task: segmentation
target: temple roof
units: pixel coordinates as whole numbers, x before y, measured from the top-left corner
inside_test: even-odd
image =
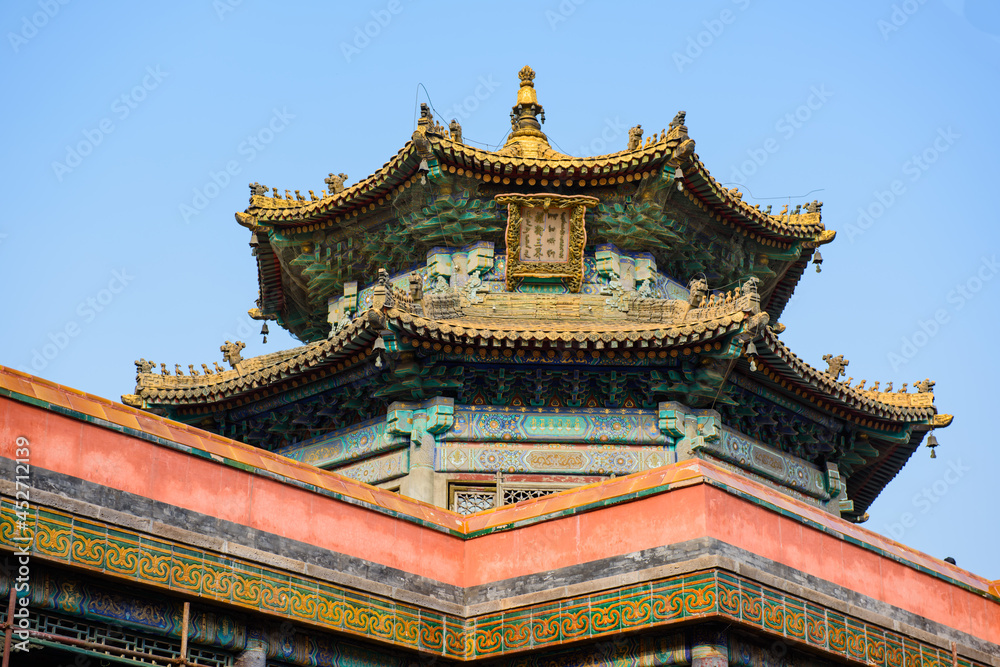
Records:
[[[492,202],[496,195],[514,191],[596,195],[607,208],[587,210],[588,242],[612,242],[627,250],[655,252],[663,256],[660,262],[682,282],[701,272],[724,271],[725,283],[748,278],[748,270],[721,269],[734,252],[747,253],[757,262],[753,272],[761,281],[762,304],[776,322],[817,246],[832,241],[836,234],[823,226],[819,201],[775,215],[743,201],[741,192],[718,185],[695,152],[681,111],[667,129],[642,141],[641,127],[633,128],[626,149],[595,157],[571,157],[552,150],[536,116],[545,118],[533,85],[534,73],[525,67],[508,141],[500,150],[490,151],[465,144],[457,122],[446,128],[436,121],[426,104],[412,138],[376,172],[349,187],[344,185],[346,174],[326,178],[329,189],[308,199],[285,191],[285,197],[253,183],[249,208],[235,215],[240,224],[255,232],[253,243],[258,264],[260,297],[254,317],[276,320],[303,340],[315,340],[326,334],[322,311],[328,297],[335,296],[345,281],[372,282],[376,267],[395,271],[421,260],[419,253],[435,245],[459,246],[481,239],[500,240],[505,221]],[[664,261],[668,255],[677,261],[669,268]]]
[[[756,375],[834,416],[845,418],[874,430],[882,425],[911,423],[944,428],[951,422],[951,415],[938,415],[929,387],[893,392],[864,391],[845,383],[797,358],[767,324],[768,315],[744,300],[688,310],[682,302],[659,299],[636,300],[628,313],[611,313],[603,296],[567,295],[549,297],[527,294],[491,294],[480,304],[463,303],[455,292],[432,304],[425,300],[421,315],[413,305],[399,302],[365,310],[327,339],[289,350],[237,361],[232,369],[197,376],[155,373],[151,367],[139,370],[135,395],[122,397],[130,405],[200,405],[251,394],[281,381],[297,378],[305,382],[315,380],[320,369],[337,372],[371,359],[377,352],[376,340],[389,331],[406,345],[456,353],[505,349],[489,357],[510,356],[518,350],[550,350],[568,360],[585,351],[636,351],[639,359],[664,351],[730,354],[733,335],[746,331],[760,331]],[[440,305],[443,300],[454,302],[448,306]]]
[[[848,424],[859,439],[836,450],[859,518],[920,445],[927,431],[950,425],[952,416],[938,414],[930,381],[896,392],[865,390],[840,381],[838,372],[820,371],[794,355],[776,335],[751,288],[743,288],[696,307],[685,301],[634,297],[622,311],[602,295],[554,295],[491,293],[474,303],[455,291],[427,295],[417,304],[386,280],[377,287],[373,303],[328,338],[291,350],[242,360],[234,343],[223,347],[233,368],[197,376],[156,374],[148,364],[139,369],[135,394],[122,397],[128,405],[199,418],[239,408],[242,419],[279,408],[278,396],[321,396],[338,376],[353,383],[367,377],[362,394],[387,400],[458,391],[462,384],[447,377],[422,379],[411,370],[384,367],[382,360],[401,355],[444,355],[458,364],[512,364],[520,361],[619,364],[655,378],[657,366],[673,359],[702,359],[676,368],[679,376],[656,386],[660,396],[715,397],[710,403],[737,410],[726,419],[755,411],[743,390],[767,393],[766,401],[802,414],[832,438],[831,419]],[[744,343],[756,340],[753,350]],[[807,431],[795,437],[811,438]],[[416,368],[409,360],[402,367]]]
[[[702,203],[704,209],[767,241],[788,243],[804,239],[820,244],[831,242],[836,234],[823,226],[820,209],[774,215],[742,201],[742,192],[719,185],[693,150],[694,141],[686,136],[687,128],[682,126],[667,136],[662,136],[653,144],[592,157],[571,157],[527,158],[472,147],[430,130],[426,135],[434,155],[448,172],[504,185],[555,187],[587,187],[629,182],[651,177],[661,167],[674,159],[683,170],[680,178],[693,199]],[[253,195],[246,213],[237,213],[237,220],[245,226],[261,226],[303,233],[334,227],[374,204],[383,205],[385,196],[400,193],[419,179],[418,169],[420,160],[413,140],[406,143],[389,162],[369,177],[337,193],[310,202]]]
[[[716,350],[722,350],[721,338],[740,331],[754,315],[737,304],[692,320],[642,322],[631,318],[608,323],[602,316],[605,297],[561,296],[563,303],[572,302],[577,313],[594,303],[603,309],[594,314],[539,319],[534,312],[448,317],[437,319],[390,307],[363,311],[341,330],[327,339],[288,350],[238,361],[232,369],[194,375],[154,373],[150,367],[137,373],[136,394],[123,396],[123,401],[130,405],[146,407],[169,405],[203,405],[224,399],[250,394],[287,378],[315,379],[317,370],[340,371],[369,360],[375,353],[375,341],[386,328],[403,336],[410,335],[417,346],[424,340],[429,348],[436,342],[482,349],[504,345],[506,349],[531,348],[540,343],[558,347],[561,351],[600,350],[613,346],[617,349],[665,349],[701,345],[707,350],[716,342]],[[537,306],[540,300],[537,295],[500,295]],[[491,309],[487,306],[466,308],[473,312]]]
[[[148,407],[167,405],[201,405],[252,394],[283,380],[298,378],[305,383],[316,379],[318,370],[338,372],[371,359],[375,354],[375,342],[386,327],[401,336],[412,337],[406,342],[429,348],[437,343],[481,349],[534,349],[540,342],[563,351],[642,350],[651,356],[660,350],[700,346],[705,352],[724,349],[720,340],[743,330],[752,316],[739,310],[696,321],[672,323],[626,321],[610,324],[576,318],[539,321],[526,317],[515,320],[495,317],[468,317],[434,319],[397,309],[364,311],[341,331],[327,339],[296,348],[240,361],[235,368],[196,376],[139,372],[135,394],[123,396],[125,404]],[[940,428],[951,424],[951,415],[938,415],[931,392],[875,392],[858,390],[801,360],[782,343],[768,327],[758,348],[761,364],[759,375],[831,414],[877,429],[879,423],[917,423]]]
[[[414,135],[392,159],[368,178],[345,188],[346,173],[326,178],[329,189],[306,200],[253,184],[250,206],[236,218],[250,230],[259,272],[260,298],[252,316],[275,320],[308,343],[293,350],[243,360],[235,343],[222,346],[231,367],[199,375],[161,372],[140,364],[135,393],[122,400],[273,447],[270,433],[288,443],[378,415],[390,402],[446,395],[472,404],[493,386],[510,387],[521,363],[579,365],[589,401],[652,409],[662,400],[718,410],[727,422],[821,464],[833,460],[842,466],[859,517],[917,448],[928,430],[949,425],[951,416],[937,414],[928,380],[915,393],[868,390],[839,381],[839,370],[820,371],[799,359],[777,338],[779,316],[817,248],[836,236],[823,225],[820,201],[775,214],[744,202],[741,193],[717,183],[696,153],[681,111],[665,130],[643,141],[641,126],[632,128],[625,150],[581,159],[554,152],[541,128],[544,118],[530,68],[524,68],[506,144],[495,152],[465,144],[460,124],[440,125],[425,104]],[[516,248],[519,221],[521,201],[546,209],[576,201],[577,231],[577,266],[590,266],[586,286],[558,280],[520,292],[510,278],[523,269],[511,255],[494,265],[494,247]],[[653,298],[652,282],[637,290],[640,262],[647,280],[692,281],[688,300]],[[627,403],[603,396],[599,377],[607,365],[634,384]],[[458,256],[468,272],[445,280]],[[618,270],[625,264],[636,269],[623,287]],[[491,369],[507,364],[511,371],[498,382]],[[747,415],[762,415],[755,426]]]

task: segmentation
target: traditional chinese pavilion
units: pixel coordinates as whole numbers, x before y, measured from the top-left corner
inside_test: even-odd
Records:
[[[235,217],[248,231],[260,281],[254,318],[288,329],[303,345],[244,360],[240,340],[222,344],[222,363],[170,364],[139,360],[136,389],[117,404],[8,370],[0,370],[2,449],[14,480],[15,438],[29,442],[33,475],[30,508],[18,506],[15,484],[4,482],[0,542],[16,556],[26,534],[31,538],[31,590],[17,594],[16,569],[6,574],[8,649],[24,631],[29,652],[12,652],[13,664],[61,665],[73,652],[122,664],[275,665],[401,665],[462,662],[528,665],[770,666],[848,664],[884,667],[1000,666],[1000,585],[859,527],[871,503],[924,441],[952,419],[936,410],[930,379],[898,387],[842,379],[848,360],[827,354],[823,371],[797,358],[780,340],[782,310],[811,262],[820,271],[819,246],[834,240],[817,201],[776,212],[743,203],[740,192],[718,185],[695,153],[683,112],[651,137],[636,125],[621,152],[584,159],[563,155],[548,143],[531,68],[523,68],[506,144],[492,152],[467,144],[457,121],[444,128],[425,104],[413,136],[380,170],[353,185],[331,172],[318,196],[252,184],[249,207]]]

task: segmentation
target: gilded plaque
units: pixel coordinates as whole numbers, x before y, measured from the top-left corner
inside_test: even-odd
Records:
[[[586,242],[585,219],[586,207],[600,203],[597,198],[586,196],[570,196],[551,194],[526,195],[516,194],[505,194],[496,196],[497,203],[508,205],[506,288],[514,292],[518,283],[525,278],[563,278],[570,292],[579,293],[583,280],[583,253]]]

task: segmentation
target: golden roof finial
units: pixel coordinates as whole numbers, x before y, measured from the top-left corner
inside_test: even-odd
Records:
[[[535,72],[531,67],[526,65],[519,72],[520,86],[518,91],[517,100],[517,105],[537,105],[537,97],[533,82],[535,76]]]
[[[541,125],[545,120],[544,108],[538,103],[533,81],[536,73],[530,66],[524,66],[518,73],[520,81],[516,104],[512,108],[510,116],[512,131],[500,153],[528,158],[553,157],[562,156],[548,145],[547,137],[541,130]]]

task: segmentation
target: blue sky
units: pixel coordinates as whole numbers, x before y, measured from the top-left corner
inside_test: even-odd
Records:
[[[8,211],[0,220],[0,265],[5,291],[0,363],[112,399],[133,389],[135,358],[182,364],[222,361],[219,346],[226,338],[246,341],[245,357],[296,345],[274,326],[266,347],[246,314],[258,293],[248,234],[232,217],[246,206],[252,180],[283,189],[322,190],[328,172],[347,172],[351,184],[375,171],[407,141],[414,127],[415,103],[429,98],[444,120],[460,119],[466,140],[495,145],[507,131],[520,67],[531,64],[550,139],[561,151],[581,156],[621,150],[634,123],[655,133],[683,108],[700,157],[720,182],[740,185],[748,201],[776,206],[822,200],[825,225],[838,231],[837,241],[823,248],[823,273],[807,272],[785,314],[783,338],[802,359],[820,368],[825,353],[845,354],[853,378],[901,384],[932,378],[939,411],[956,415],[954,425],[940,432],[937,460],[921,449],[873,506],[867,527],[991,578],[1000,578],[1000,524],[991,498],[1000,464],[992,397],[1000,363],[988,343],[998,329],[1000,227],[993,197],[996,176],[1000,10],[991,0],[934,0],[767,3],[760,0],[624,3],[573,0],[482,4],[407,1],[266,3],[258,0],[146,3],[7,1],[0,10],[5,97],[2,145]]]

